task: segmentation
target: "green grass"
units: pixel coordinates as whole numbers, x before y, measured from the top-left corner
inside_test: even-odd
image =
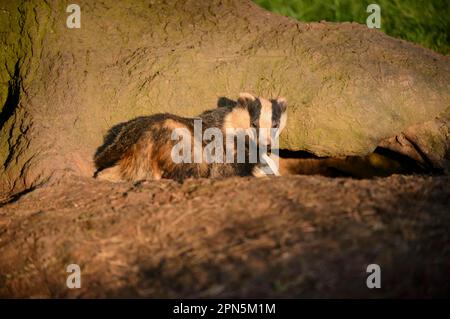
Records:
[[[381,30],[389,35],[417,43],[443,54],[450,54],[450,0],[444,0],[332,0],[253,0],[266,9],[303,21],[308,22],[325,20],[337,22],[350,21],[365,24],[367,17],[371,14],[366,12],[367,4],[377,3],[381,9]]]

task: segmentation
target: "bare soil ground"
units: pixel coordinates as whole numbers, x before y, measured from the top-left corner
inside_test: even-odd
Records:
[[[101,182],[88,178],[76,177],[37,189],[0,208],[0,297],[425,297],[450,295],[450,176],[410,176],[394,175],[390,177],[362,180],[316,176],[295,176],[263,179],[237,178],[218,180],[189,180],[181,184],[171,181],[146,181],[135,184]],[[82,288],[70,290],[66,286],[66,266],[72,263],[80,264],[82,274]],[[382,289],[366,288],[366,266],[372,263],[380,264],[382,272]]]

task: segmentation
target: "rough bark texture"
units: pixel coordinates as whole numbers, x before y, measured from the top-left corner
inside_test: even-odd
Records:
[[[290,120],[281,141],[282,148],[307,150],[317,155],[364,155],[372,151],[381,140],[400,134],[410,126],[432,121],[446,111],[450,104],[450,67],[449,58],[358,24],[302,23],[267,12],[248,1],[235,0],[219,1],[79,1],[81,9],[81,29],[67,29],[65,3],[60,1],[13,1],[1,0],[0,5],[2,54],[0,64],[0,94],[1,116],[0,127],[1,193],[5,195],[33,188],[51,178],[70,173],[86,176],[93,174],[92,157],[108,127],[139,115],[165,111],[185,115],[193,115],[215,106],[220,95],[233,98],[241,91],[249,91],[262,96],[285,96],[290,104]],[[426,131],[422,154],[431,153],[438,157],[435,164],[441,165],[448,151],[448,122],[442,129]]]
[[[406,155],[418,163],[448,169],[449,148],[450,58],[356,24],[302,23],[267,12],[248,1],[234,0],[214,1],[77,1],[82,10],[81,29],[67,29],[65,1],[0,1],[0,203],[0,252],[0,297],[94,297],[107,296],[138,297],[401,297],[442,296],[450,293],[449,176],[396,176],[369,180],[335,179],[316,176],[296,176],[262,179],[189,180],[182,184],[167,180],[112,184],[92,179],[92,157],[107,130],[113,125],[140,115],[165,111],[190,116],[216,106],[219,97],[234,98],[241,90],[267,97],[285,96],[290,104],[288,125],[280,145],[291,150],[305,150],[321,156],[333,156],[325,160],[334,165],[336,156],[369,154],[378,145]],[[371,176],[374,170],[403,171],[400,163],[385,163],[381,154],[341,160],[349,170],[370,164],[373,170],[360,176]],[[374,262],[382,265],[382,290],[369,290],[366,286],[366,265]],[[69,290],[65,285],[67,264],[78,263],[82,270],[82,290]],[[316,159],[307,159],[304,164],[316,167]]]

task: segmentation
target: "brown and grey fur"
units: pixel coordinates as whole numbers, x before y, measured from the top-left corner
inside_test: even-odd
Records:
[[[111,128],[105,138],[105,142],[96,152],[94,159],[97,170],[94,177],[115,181],[126,180],[131,181],[167,178],[181,181],[186,178],[211,177],[246,176],[252,175],[258,163],[208,163],[204,160],[200,163],[174,163],[171,156],[171,150],[178,141],[171,140],[173,129],[184,128],[189,130],[193,142],[194,136],[194,118],[188,118],[166,113],[139,117]],[[284,99],[269,100],[255,97],[247,93],[241,93],[236,104],[223,106],[200,114],[198,118],[202,120],[202,133],[208,128],[216,127],[222,130],[224,137],[226,128],[247,129],[253,127],[257,129],[279,127],[280,131],[284,128],[287,119],[286,110],[286,103]],[[208,143],[201,141],[203,147]],[[267,144],[271,144],[268,139]]]

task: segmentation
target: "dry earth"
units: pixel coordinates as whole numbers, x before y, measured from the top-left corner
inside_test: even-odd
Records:
[[[85,177],[76,177],[37,189],[0,208],[0,297],[431,297],[450,295],[450,218],[449,209],[450,193],[448,176],[394,176],[372,179],[329,178],[320,176],[296,176],[264,179],[236,178],[217,180],[189,180],[182,184],[171,181],[145,181],[137,184],[100,182]],[[382,270],[382,289],[370,291],[366,286],[366,265],[378,263]],[[82,289],[68,290],[65,285],[67,275],[65,267],[71,263],[79,264],[82,271]]]
[[[343,160],[345,171],[359,170],[368,163],[371,170],[363,174],[405,173],[405,164],[382,160],[380,154],[370,155],[378,146],[405,156],[428,168],[449,174],[450,142],[450,58],[355,23],[303,23],[270,13],[248,0],[180,1],[173,0],[155,1],[78,0],[82,13],[82,28],[68,30],[66,3],[61,1],[0,0],[0,204],[0,231],[0,297],[425,297],[450,295],[450,257],[449,176],[395,176],[372,179],[329,178],[318,176],[296,176],[266,179],[191,180],[181,184],[171,181],[114,184],[92,180],[92,157],[110,127],[140,115],[168,112],[190,117],[213,107],[224,97],[234,99],[242,90],[266,97],[286,96],[289,104],[289,121],[280,141],[280,147],[327,158],[324,162],[335,165],[335,157],[364,157]],[[382,266],[382,289],[374,291],[366,288],[366,265],[374,262]],[[66,265],[77,262],[82,270],[82,289],[70,290],[66,287]],[[304,161],[307,168],[318,163],[314,157]]]

